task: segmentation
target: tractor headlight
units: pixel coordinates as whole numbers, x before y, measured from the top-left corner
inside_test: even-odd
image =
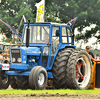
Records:
[[[17,61],[20,62],[21,62],[21,58],[18,58]]]
[[[12,62],[15,62],[17,60],[14,58],[12,58]]]
[[[10,49],[11,55],[11,62],[14,64],[21,64],[21,49],[16,49],[18,48],[14,49],[16,48],[12,48]]]

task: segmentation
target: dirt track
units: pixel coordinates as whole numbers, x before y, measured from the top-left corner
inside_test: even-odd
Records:
[[[46,93],[48,94],[40,94],[42,95],[38,94],[34,94],[20,95],[0,95],[0,100],[100,100],[100,94],[62,94],[64,95],[58,94],[50,94]],[[13,88],[9,87],[8,90],[11,90]]]
[[[42,95],[36,94],[29,94],[31,95],[27,94],[29,95],[0,95],[0,100],[100,100],[100,95],[98,94],[99,95],[91,94],[86,95],[88,94],[83,94],[75,95],[67,94],[63,95],[57,94],[53,95],[55,94],[40,94]]]

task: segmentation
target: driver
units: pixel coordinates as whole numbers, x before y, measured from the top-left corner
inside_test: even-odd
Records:
[[[45,39],[44,42],[48,43],[49,39],[49,37],[48,33],[45,33],[44,38]]]
[[[50,34],[46,33],[44,35],[44,40],[38,42],[41,43],[48,43],[49,41],[49,35]]]
[[[52,37],[52,38],[53,42],[52,40],[54,46],[57,46],[59,43],[59,33],[60,35],[59,30],[56,30],[54,34],[56,34],[54,36],[56,37]]]

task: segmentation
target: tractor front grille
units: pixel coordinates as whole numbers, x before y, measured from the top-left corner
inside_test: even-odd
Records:
[[[14,64],[21,64],[22,63],[21,56],[21,50],[19,49],[11,49],[11,63]]]

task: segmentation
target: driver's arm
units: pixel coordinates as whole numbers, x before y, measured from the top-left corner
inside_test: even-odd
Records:
[[[95,60],[91,55],[90,58],[93,60],[91,61],[95,61]]]

